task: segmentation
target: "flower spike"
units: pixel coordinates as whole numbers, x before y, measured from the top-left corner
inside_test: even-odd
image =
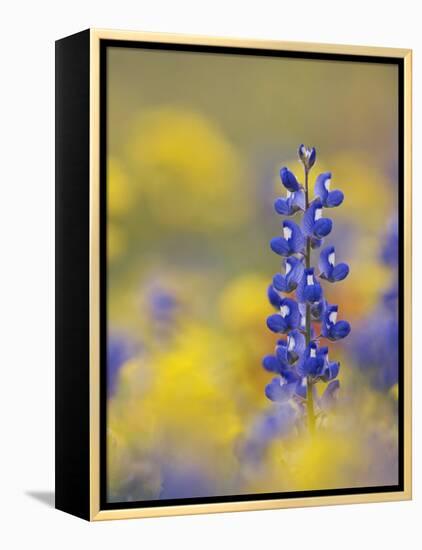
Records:
[[[304,168],[304,186],[300,184],[295,175],[285,166],[280,171],[281,181],[288,195],[276,199],[274,206],[277,213],[287,217],[302,212],[300,226],[292,220],[285,219],[282,224],[282,235],[270,240],[271,250],[284,258],[282,271],[274,276],[268,291],[269,302],[279,311],[267,318],[267,326],[271,331],[285,336],[277,341],[274,354],[263,357],[262,364],[265,370],[277,375],[265,388],[266,397],[280,406],[294,406],[299,418],[305,419],[312,434],[319,425],[314,407],[315,403],[324,415],[333,407],[340,385],[338,379],[340,363],[328,359],[328,347],[319,345],[322,337],[334,342],[346,337],[351,331],[350,323],[343,320],[337,321],[338,305],[328,305],[320,281],[336,282],[345,279],[350,271],[346,263],[335,263],[335,246],[326,246],[319,254],[319,275],[312,264],[312,251],[320,247],[324,238],[330,234],[333,224],[331,219],[323,217],[323,209],[338,206],[344,201],[343,193],[338,190],[330,191],[331,172],[319,174],[315,184],[315,198],[311,201],[309,189],[309,173],[316,160],[316,149],[299,145],[298,154]],[[317,391],[316,384],[328,384],[323,393]]]

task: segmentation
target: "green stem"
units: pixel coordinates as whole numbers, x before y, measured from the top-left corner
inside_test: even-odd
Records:
[[[315,430],[315,416],[311,376],[307,376],[307,409],[309,428],[311,434],[313,434]],[[308,346],[311,340],[311,313],[310,304],[306,304],[306,325],[305,329],[306,337],[306,345]],[[306,268],[310,269],[311,251],[311,242],[310,237],[306,237],[306,253],[305,258]],[[305,199],[306,211],[309,207],[309,200],[308,177],[308,169],[305,167]]]

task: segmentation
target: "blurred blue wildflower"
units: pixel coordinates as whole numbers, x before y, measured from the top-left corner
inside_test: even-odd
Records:
[[[349,350],[357,365],[376,389],[387,390],[398,382],[399,351],[398,346],[399,334],[398,311],[398,259],[399,239],[397,218],[393,218],[389,223],[385,233],[381,238],[381,251],[380,258],[383,263],[391,268],[392,281],[390,287],[380,293],[378,303],[370,315],[361,322],[349,345]]]
[[[290,401],[274,402],[273,407],[265,412],[259,414],[253,423],[249,432],[239,444],[237,448],[238,457],[247,462],[257,466],[263,463],[262,459],[269,445],[275,438],[289,435],[295,427],[298,416],[298,411],[297,407],[293,406]]]
[[[121,367],[130,359],[136,355],[137,349],[136,345],[125,336],[121,334],[109,334],[107,345],[107,393],[109,397],[113,396],[117,388],[118,377]]]

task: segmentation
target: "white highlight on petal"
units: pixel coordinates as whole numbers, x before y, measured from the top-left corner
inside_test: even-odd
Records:
[[[328,263],[332,266],[334,266],[335,262],[335,253],[333,250],[333,252],[329,254],[328,259]]]
[[[284,386],[287,382],[285,378],[282,376],[281,375],[279,380],[280,386]]]
[[[331,182],[331,178],[327,178],[324,183],[324,186],[327,191],[329,191]]]
[[[295,340],[293,336],[289,336],[288,339],[288,351],[292,351],[294,348],[295,344]]]
[[[287,190],[287,198],[290,198],[291,197],[293,193],[291,191]]]
[[[280,306],[280,313],[283,318],[284,318],[290,313],[290,309],[287,305],[284,305]]]
[[[332,324],[335,324],[337,320],[337,316],[338,312],[336,311],[332,311],[329,315],[329,319]]]
[[[289,261],[287,261],[286,264],[286,269],[285,271],[286,275],[291,271],[292,267]]]
[[[302,386],[306,386],[307,384],[307,379],[308,378],[304,377],[302,379],[301,385],[302,383]]]
[[[314,279],[312,274],[308,274],[310,275],[307,275],[307,285],[314,285]]]
[[[290,239],[292,235],[292,231],[290,227],[284,226],[283,229],[283,233],[285,240],[289,240]]]
[[[311,358],[315,358],[316,356],[316,349],[312,348],[310,350],[310,356]]]
[[[317,208],[315,211],[314,220],[316,221],[322,218],[322,210],[321,208]]]

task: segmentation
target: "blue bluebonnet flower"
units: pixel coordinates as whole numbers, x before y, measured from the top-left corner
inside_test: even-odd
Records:
[[[271,401],[275,401],[280,402],[286,401],[293,397],[297,387],[298,383],[301,383],[301,380],[296,373],[292,370],[293,371],[287,371],[282,374],[278,377],[274,378],[265,388],[265,394]]]
[[[302,355],[304,351],[306,346],[306,342],[305,337],[298,329],[294,329],[288,333],[286,349],[286,353],[287,363],[292,364],[296,362]]]
[[[349,272],[349,266],[345,263],[335,264],[335,250],[334,246],[328,246],[321,251],[320,256],[319,265],[320,273],[320,277],[328,281],[333,282],[340,281],[346,278]]]
[[[296,191],[298,192],[293,192],[287,191],[287,195],[285,199],[281,197],[276,200],[274,204],[274,207],[277,213],[283,215],[290,216],[301,210],[305,210],[305,196],[303,190]]]
[[[310,148],[305,147],[302,143],[298,149],[298,154],[300,159],[304,166],[307,171],[314,165],[316,158],[316,150],[314,147]]]
[[[317,344],[313,341],[311,341],[306,348],[297,366],[297,372],[301,377],[306,376],[318,377],[323,369],[324,363],[324,359],[322,355],[318,353],[318,348]]]
[[[280,313],[272,315],[267,318],[267,325],[270,330],[277,333],[286,333],[293,329],[299,328],[300,322],[300,314],[298,305],[293,299],[285,298],[280,301]]]
[[[319,240],[327,236],[331,232],[332,226],[332,220],[328,218],[323,218],[322,215],[323,208],[321,200],[318,198],[313,201],[305,212],[303,219],[303,232],[306,237],[313,237]]]
[[[331,172],[326,172],[319,175],[316,180],[315,185],[315,195],[320,198],[323,206],[328,208],[332,207],[336,207],[340,205],[343,201],[344,197],[343,193],[339,190],[330,191],[331,176]]]
[[[300,227],[294,222],[290,220],[285,220],[282,225],[283,232],[283,236],[271,239],[270,244],[272,250],[276,253],[282,256],[289,256],[303,251],[304,243],[304,238]]]
[[[323,360],[323,364],[320,372],[320,376],[323,381],[328,382],[337,378],[340,368],[340,362],[330,362],[328,355],[328,347],[325,346],[318,349],[317,353]]]
[[[280,177],[284,186],[287,190],[287,194],[286,198],[279,197],[275,202],[274,206],[277,213],[288,216],[295,214],[297,211],[305,209],[305,196],[304,192],[293,173],[285,167],[280,170]]]
[[[346,337],[350,332],[351,328],[348,322],[343,320],[337,321],[338,309],[338,305],[327,305],[323,314],[322,325],[322,335],[332,341],[335,341]]]
[[[282,292],[289,293],[296,289],[297,286],[302,278],[304,270],[303,261],[293,256],[287,258],[284,262],[285,268],[285,274],[276,274],[273,279],[273,287],[277,290]]]
[[[322,288],[316,279],[314,272],[314,267],[305,269],[301,280],[297,288],[296,295],[299,302],[312,304],[319,303],[322,297]]]
[[[263,367],[268,371],[280,374],[289,370],[290,368],[289,360],[288,355],[288,341],[285,339],[281,339],[277,341],[274,355],[268,355],[263,358],[262,363]]]
[[[265,356],[262,363],[266,370],[277,375],[265,388],[265,395],[272,401],[283,404],[294,401],[303,416],[307,416],[311,432],[315,426],[315,406],[328,409],[333,405],[339,386],[338,376],[340,363],[328,360],[328,347],[318,345],[321,337],[334,341],[345,338],[351,330],[349,322],[343,320],[337,321],[338,306],[328,304],[319,280],[333,282],[340,281],[348,275],[349,267],[344,263],[335,264],[335,250],[333,246],[327,246],[321,251],[319,259],[319,277],[316,273],[311,261],[311,251],[319,247],[332,230],[332,220],[323,216],[323,208],[339,206],[343,201],[343,192],[329,190],[331,175],[328,171],[317,178],[314,198],[310,199],[308,179],[309,172],[316,160],[316,150],[300,145],[298,153],[305,170],[305,186],[301,186],[296,177],[287,167],[280,171],[281,180],[288,193],[287,197],[276,199],[275,208],[278,213],[288,216],[304,209],[301,227],[293,221],[285,220],[282,225],[282,235],[271,240],[270,245],[274,252],[286,258],[284,262],[285,273],[276,273],[268,290],[269,302],[280,311],[266,319],[269,330],[288,336],[277,341],[274,354]],[[316,383],[326,383],[327,387],[319,399]],[[316,322],[321,323],[321,329],[316,332],[314,326]],[[282,296],[295,292],[294,298]]]

